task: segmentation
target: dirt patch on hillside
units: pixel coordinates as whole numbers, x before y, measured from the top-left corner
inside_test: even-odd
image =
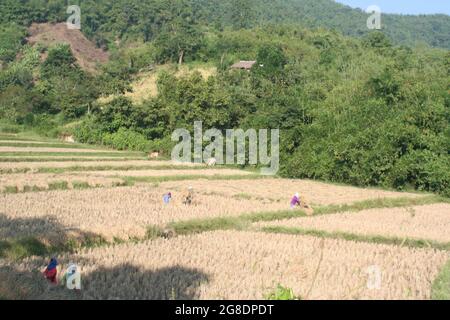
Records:
[[[65,43],[70,45],[74,56],[81,68],[90,72],[95,72],[98,64],[102,64],[107,62],[109,58],[109,53],[97,47],[82,34],[80,30],[69,30],[65,23],[52,24],[48,23],[40,23],[42,24],[33,23],[28,30],[29,36],[27,40],[30,44],[34,44],[38,43],[47,46],[59,43]]]
[[[124,94],[126,97],[130,98],[133,102],[138,104],[142,103],[146,100],[158,96],[158,91],[157,82],[160,72],[163,71],[171,73],[178,77],[188,76],[195,72],[199,72],[205,80],[217,73],[217,69],[208,65],[200,66],[190,66],[184,65],[180,67],[172,64],[165,65],[157,65],[154,70],[139,73],[135,78],[132,84],[132,91]],[[99,103],[108,103],[118,96],[112,95],[99,98]]]

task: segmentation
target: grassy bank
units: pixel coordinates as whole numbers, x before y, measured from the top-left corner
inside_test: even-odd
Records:
[[[432,299],[435,300],[450,300],[450,260],[449,260],[441,271],[440,273],[433,283],[432,290]]]
[[[296,228],[275,226],[276,227],[265,227],[261,228],[261,231],[269,233],[275,233],[295,235],[305,235],[328,239],[337,239],[351,241],[379,244],[383,244],[416,248],[432,248],[440,250],[450,250],[450,243],[445,243],[422,239],[401,238],[372,235],[365,235],[343,232],[329,232],[321,230]]]

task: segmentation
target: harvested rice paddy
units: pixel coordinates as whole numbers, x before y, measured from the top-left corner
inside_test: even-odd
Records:
[[[450,296],[449,280],[450,207],[448,199],[421,193],[413,193],[338,185],[314,181],[260,177],[257,172],[219,166],[212,168],[199,164],[174,163],[162,160],[149,160],[146,153],[108,150],[100,147],[72,144],[26,136],[0,135],[0,281],[0,298],[17,299],[264,299],[279,285],[289,288],[301,299],[440,299]],[[81,268],[82,290],[76,294],[60,286],[54,288],[40,274],[51,257],[58,257],[59,273],[73,261]],[[290,198],[297,192],[315,209],[315,215],[308,217],[301,209],[289,209]],[[163,195],[169,192],[173,195],[171,201],[164,204]],[[192,202],[184,201],[192,186]]]

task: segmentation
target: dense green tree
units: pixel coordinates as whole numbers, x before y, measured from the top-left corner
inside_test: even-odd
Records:
[[[100,93],[93,77],[82,70],[77,64],[69,45],[58,45],[49,49],[48,55],[41,68],[41,80],[36,89],[45,96],[50,106],[49,112],[62,112],[68,118],[76,118],[86,113],[89,109],[92,102]]]
[[[269,24],[293,24],[299,27],[319,28],[323,27],[339,31],[346,35],[355,36],[363,36],[371,33],[366,24],[369,14],[360,9],[354,9],[331,0],[185,0],[181,1],[157,0],[80,0],[69,3],[80,5],[82,12],[82,31],[95,40],[102,46],[115,41],[117,37],[124,39],[142,39],[148,42],[156,38],[165,24],[174,20],[182,13],[191,12],[193,20],[199,25],[207,25],[218,28],[229,27],[240,29]],[[422,43],[435,47],[450,48],[450,39],[447,34],[450,27],[450,17],[444,14],[411,16],[412,15],[382,14],[383,32],[396,43],[412,46]],[[33,22],[61,22],[67,19],[66,9],[68,5],[67,0],[1,0],[0,5],[0,24],[8,24],[13,22],[27,26]]]
[[[284,68],[287,63],[287,59],[283,51],[279,46],[268,45],[262,47],[258,50],[257,57],[257,63],[254,67],[255,72],[262,75],[272,77],[280,75]]]
[[[0,25],[0,65],[2,62],[6,63],[14,60],[16,56],[23,44],[26,33],[26,29],[22,27],[15,24],[11,24],[7,25]]]

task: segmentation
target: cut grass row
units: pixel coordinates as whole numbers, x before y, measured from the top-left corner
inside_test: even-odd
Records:
[[[78,166],[74,166],[59,168],[52,167],[30,168],[0,168],[0,174],[5,174],[26,173],[30,172],[37,173],[56,173],[77,172],[100,171],[119,171],[142,170],[208,170],[213,170],[229,168],[238,168],[236,167],[227,166],[209,167],[205,166],[173,165],[168,164],[166,165],[162,164],[160,165],[124,165],[116,166],[106,165]]]
[[[340,239],[349,241],[373,243],[376,244],[383,244],[408,247],[413,248],[433,248],[439,250],[450,250],[450,242],[440,242],[423,239],[416,239],[392,237],[373,235],[362,235],[344,232],[329,232],[321,230],[274,226],[275,227],[264,227],[260,229],[261,232],[297,235],[303,235],[312,236],[325,239]]]
[[[441,271],[437,278],[434,281],[432,287],[432,292],[431,296],[433,300],[450,300],[450,260],[449,260]]]
[[[133,186],[137,183],[147,183],[157,185],[163,182],[174,181],[197,180],[201,179],[208,180],[227,180],[250,179],[267,179],[267,176],[255,175],[214,175],[210,176],[198,175],[173,175],[175,176],[141,177],[135,177],[107,176],[111,178],[121,179],[121,182],[114,183],[110,186],[98,185],[91,185],[86,182],[78,181],[72,182],[73,189],[85,189],[102,188],[125,187]],[[31,192],[38,192],[56,190],[70,190],[69,182],[65,181],[56,181],[48,184],[48,188],[46,188],[34,185],[25,185],[22,191],[16,186],[5,186],[2,193],[5,194],[13,194]]]
[[[75,189],[76,190],[81,190],[98,188],[113,187],[117,187],[132,186],[133,184],[125,181],[113,183],[111,186],[106,186],[101,184],[91,185],[87,182],[83,181],[75,181],[71,182],[72,187],[69,186],[69,182],[65,181],[53,181],[55,182],[48,183],[48,187],[44,187],[35,185],[25,185],[21,191],[17,186],[6,186],[3,190],[2,194],[13,194],[35,192],[40,192],[51,191],[60,190],[58,191]]]
[[[6,158],[9,157],[78,157],[82,156],[85,157],[139,157],[146,158],[145,153],[139,152],[94,152],[48,152],[26,151],[17,151],[11,152],[0,152],[0,157]]]
[[[101,246],[111,244],[101,237],[99,236],[88,238],[81,242],[73,239],[70,239],[64,243],[58,244],[47,244],[34,237],[28,237],[20,239],[8,240],[0,240],[0,258],[16,261],[32,256],[52,256],[58,253],[68,252],[72,253],[82,248],[92,248]]]
[[[65,157],[61,156],[55,157],[2,157],[3,153],[0,153],[0,162],[12,162],[16,163],[21,162],[56,162],[54,161],[61,162],[76,162],[97,161],[95,162],[107,161],[109,162],[114,161],[121,162],[119,161],[138,160],[148,160],[148,158],[143,156],[135,157],[90,157],[86,157],[82,158],[78,157]]]
[[[0,140],[7,140],[12,142],[17,141],[29,141],[42,142],[53,143],[57,143],[62,142],[59,140],[54,138],[50,138],[39,136],[35,134],[27,134],[22,133],[18,134],[10,133],[2,133],[1,130],[1,123],[0,125]]]
[[[0,141],[0,147],[5,147],[36,148],[36,147],[41,148],[57,148],[80,149],[91,149],[89,150],[101,149],[115,151],[110,149],[103,146],[99,146],[82,144],[77,143],[47,142],[37,142],[39,141],[34,142],[23,140],[23,142],[5,141]]]
[[[156,184],[164,182],[173,181],[198,180],[248,180],[271,179],[275,178],[271,176],[265,176],[257,174],[239,175],[223,175],[217,174],[208,176],[204,175],[194,174],[189,175],[184,175],[162,176],[147,176],[145,177],[141,176],[137,177],[126,176],[124,177],[111,175],[110,178],[118,178],[123,179],[128,183],[151,183]]]
[[[235,217],[226,217],[202,219],[195,219],[173,223],[169,225],[176,233],[182,235],[199,233],[208,231],[234,229],[242,230],[248,227],[255,222],[264,222],[288,219],[308,216],[301,210],[283,210],[285,211],[263,212],[242,215]],[[358,212],[364,210],[378,208],[392,208],[410,206],[424,205],[442,202],[450,202],[450,199],[434,195],[414,198],[405,197],[397,198],[383,198],[372,200],[367,200],[341,205],[330,205],[315,208],[315,216],[320,215],[341,213],[342,212]]]

